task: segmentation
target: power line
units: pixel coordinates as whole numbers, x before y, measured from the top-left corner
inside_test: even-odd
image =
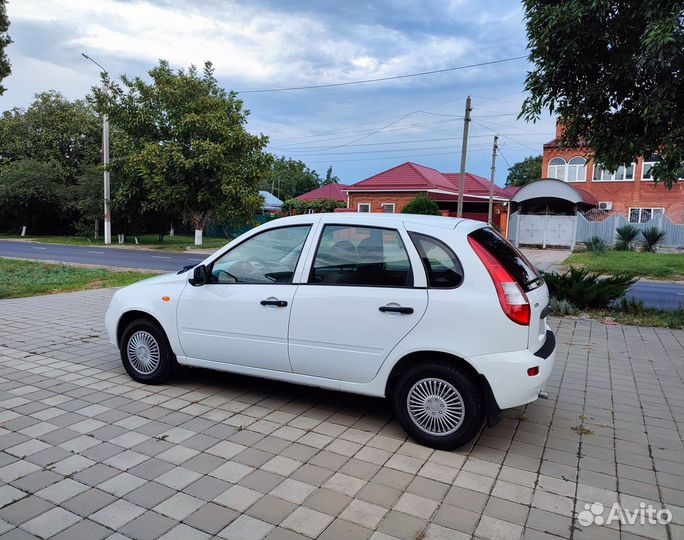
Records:
[[[347,145],[349,147],[356,147],[379,146],[422,143],[453,141],[462,141],[461,137],[439,137],[441,138],[419,139],[379,142],[356,144]],[[276,151],[295,152],[299,154],[306,152],[317,153],[321,150],[325,150],[327,146],[307,146],[295,148],[291,148],[284,146],[269,147],[269,151]],[[514,135],[528,137],[538,137],[538,134],[526,133],[513,133],[509,134],[499,134],[502,135]],[[480,138],[489,138],[489,135],[475,135],[470,137],[471,139]]]
[[[436,74],[496,64],[518,60],[527,58],[526,54],[521,56],[511,57],[485,62],[428,71],[402,75],[360,80],[337,83],[320,84],[314,85],[291,87],[245,90],[235,91],[240,94],[255,93],[270,93],[286,91],[315,89],[346,86],[394,80]]]

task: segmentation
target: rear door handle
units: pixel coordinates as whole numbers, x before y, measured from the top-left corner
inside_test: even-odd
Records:
[[[261,300],[260,303],[263,306],[268,306],[285,307],[288,305],[287,301],[283,300],[272,299],[268,299],[264,300]]]
[[[415,311],[412,307],[392,306],[381,306],[378,311],[385,312],[394,312],[402,314],[411,314]]]

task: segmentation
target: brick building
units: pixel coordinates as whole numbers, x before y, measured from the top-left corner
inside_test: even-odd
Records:
[[[640,158],[634,163],[625,165],[612,172],[604,169],[592,159],[590,147],[585,146],[575,149],[564,149],[559,146],[558,141],[562,134],[562,125],[559,121],[556,126],[556,138],[543,146],[542,177],[562,180],[586,191],[594,196],[600,208],[616,211],[628,218],[630,222],[643,223],[663,213],[669,216],[681,214],[684,209],[684,187],[681,182],[676,184],[671,191],[661,184],[655,185],[649,173],[650,169],[658,160],[657,156]]]

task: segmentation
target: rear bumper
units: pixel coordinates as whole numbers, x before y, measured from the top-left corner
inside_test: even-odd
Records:
[[[481,375],[486,378],[498,407],[502,409],[520,406],[536,400],[540,392],[544,389],[553,369],[555,360],[556,344],[555,337],[552,331],[547,327],[546,341],[540,350],[535,353],[525,350],[472,357],[468,359]],[[531,377],[527,373],[528,368],[539,366],[539,371],[537,375]]]

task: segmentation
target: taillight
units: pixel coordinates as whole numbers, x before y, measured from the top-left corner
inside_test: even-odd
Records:
[[[527,296],[516,281],[499,261],[485,248],[469,235],[468,241],[471,246],[485,266],[492,279],[495,286],[502,309],[509,319],[520,325],[529,325],[530,321],[530,305]]]

